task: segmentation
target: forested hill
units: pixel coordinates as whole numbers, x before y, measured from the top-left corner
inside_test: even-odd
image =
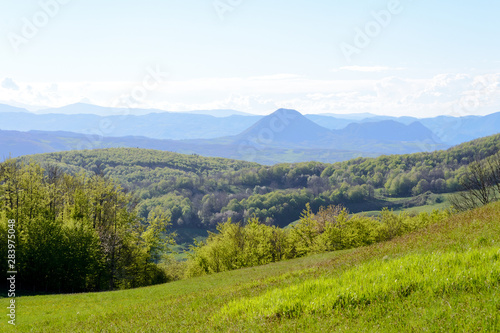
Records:
[[[128,184],[127,179],[132,179],[130,175],[143,171],[146,179],[153,170],[160,169],[175,176],[191,174],[200,175],[209,175],[261,166],[257,163],[212,157],[205,157],[195,154],[189,155],[157,150],[130,148],[110,148],[92,150],[60,152],[34,155],[23,157],[24,160],[33,159],[44,164],[56,165],[67,171],[76,172],[84,170],[108,175],[117,178],[125,184],[135,187],[140,185],[133,181]]]
[[[25,161],[32,159],[41,163],[43,167],[55,166],[74,173],[84,170],[103,174],[115,179],[139,198],[138,213],[145,218],[153,208],[158,206],[171,212],[174,226],[193,226],[209,229],[230,217],[235,221],[244,220],[254,215],[267,222],[283,226],[297,219],[308,202],[315,211],[321,206],[333,204],[343,204],[354,212],[376,209],[392,205],[387,199],[391,197],[414,197],[415,204],[424,203],[430,193],[444,193],[458,191],[460,178],[468,164],[476,159],[482,159],[500,152],[500,134],[465,143],[447,150],[429,153],[383,156],[376,158],[360,158],[332,164],[310,162],[264,166],[254,163],[141,149],[124,148],[65,152],[35,155],[23,157]]]

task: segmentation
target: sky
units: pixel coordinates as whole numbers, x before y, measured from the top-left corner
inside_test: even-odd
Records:
[[[329,113],[344,114],[369,112],[382,115],[426,117],[441,115],[482,115],[500,111],[500,25],[498,21],[500,1],[430,0],[180,0],[107,1],[87,0],[0,0],[0,103],[29,106],[32,110],[81,102],[105,106],[152,108],[173,111],[232,109],[255,114],[268,114],[282,107],[295,109],[302,113]]]

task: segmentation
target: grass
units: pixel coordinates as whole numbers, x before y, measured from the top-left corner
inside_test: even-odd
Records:
[[[405,203],[411,202],[412,198],[394,197],[388,197],[383,200],[387,202],[387,207],[391,208],[395,212],[405,212],[417,214],[422,212],[427,213],[432,213],[433,210],[442,210],[449,209],[451,205],[449,201],[450,193],[446,193],[444,194],[434,194],[430,195],[428,200],[425,205],[416,206],[405,208]],[[361,211],[368,216],[376,216],[380,214],[380,210],[379,209],[375,210],[371,210]],[[392,206],[395,205],[396,207]]]
[[[281,332],[308,331],[389,332],[495,332],[500,330],[500,202],[471,212],[454,216],[443,222],[391,241],[357,249],[327,253],[262,266],[227,272],[140,289],[101,293],[23,297],[17,299],[17,331],[50,332]],[[5,318],[0,323],[0,331],[10,331]]]
[[[423,292],[432,297],[452,294],[465,291],[477,292],[490,289],[500,284],[500,247],[495,246],[485,249],[472,249],[462,253],[453,252],[409,255],[393,260],[388,259],[376,260],[356,267],[334,277],[326,277],[315,278],[281,289],[275,289],[257,297],[234,301],[227,305],[213,318],[217,321],[231,318],[250,319],[261,318],[298,318],[306,314],[315,314],[326,315],[341,311],[346,308],[355,308],[379,302],[386,302],[391,299],[396,300],[404,298],[416,292]]]

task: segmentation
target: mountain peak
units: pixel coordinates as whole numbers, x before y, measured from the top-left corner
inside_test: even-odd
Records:
[[[281,108],[268,115],[271,116],[282,116],[284,115],[292,117],[293,116],[303,116],[299,111],[292,109]]]
[[[326,138],[331,137],[332,133],[327,129],[315,123],[304,116],[299,112],[295,110],[281,108],[260,120],[255,124],[234,138],[238,141],[247,142],[249,141],[267,145],[278,145],[282,147],[292,144],[303,144],[307,143],[317,145],[324,141]]]

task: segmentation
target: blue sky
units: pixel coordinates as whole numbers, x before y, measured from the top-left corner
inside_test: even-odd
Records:
[[[414,116],[483,114],[500,111],[500,47],[498,43],[500,3],[496,1],[364,0],[360,1],[250,0],[155,0],[140,1],[52,0],[0,1],[0,101],[40,106],[60,106],[81,101],[108,106],[116,105],[118,99],[142,91],[141,99],[127,99],[130,106],[178,111],[201,109],[228,108],[265,115],[280,107],[294,108],[304,113],[337,113],[370,112],[381,114]],[[169,74],[160,83],[148,85],[146,94],[142,88],[152,69]]]

